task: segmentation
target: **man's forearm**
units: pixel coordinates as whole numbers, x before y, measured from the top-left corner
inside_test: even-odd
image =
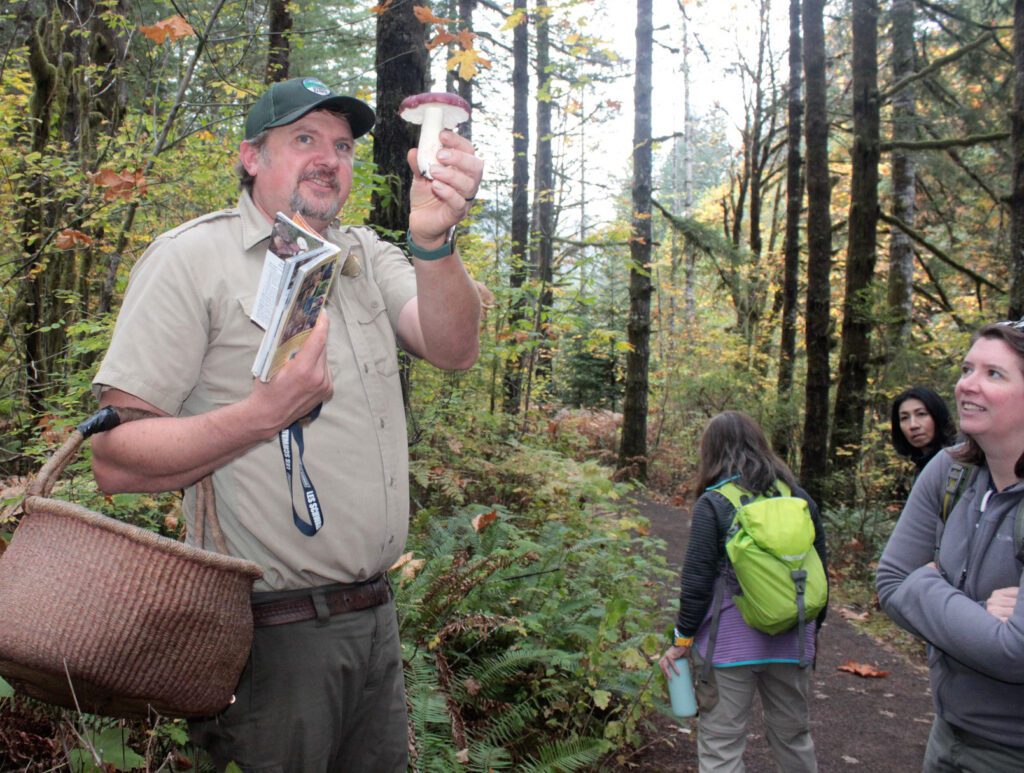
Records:
[[[400,322],[400,333],[404,343],[411,351],[439,368],[460,370],[471,367],[476,361],[479,351],[480,299],[476,287],[457,254],[437,261],[414,260],[417,280],[417,296],[403,311],[403,317],[409,318]]]
[[[93,438],[93,470],[100,489],[107,493],[128,492],[156,492],[182,489],[192,484],[275,434],[259,427],[246,414],[245,407],[242,402],[198,416],[184,417],[161,416],[129,422]]]

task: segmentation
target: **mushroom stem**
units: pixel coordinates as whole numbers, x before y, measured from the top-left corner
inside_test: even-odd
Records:
[[[436,161],[437,154],[441,147],[439,136],[444,127],[444,110],[440,104],[429,104],[424,106],[424,110],[418,147],[418,166],[421,174],[429,179],[433,179],[430,174],[429,169]]]

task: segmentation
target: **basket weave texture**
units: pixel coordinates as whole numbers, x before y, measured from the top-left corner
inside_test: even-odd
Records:
[[[253,563],[180,543],[65,501],[30,494],[23,503],[24,514],[0,563],[0,672],[18,690],[46,702],[108,716],[145,717],[151,709],[166,717],[197,717],[214,715],[228,705],[248,655],[252,640],[251,589],[262,570]],[[209,529],[218,535],[212,501],[212,483],[206,478],[200,485],[200,498],[208,497],[205,515]],[[65,454],[58,471],[67,463],[66,445],[82,441],[74,436],[57,455]]]

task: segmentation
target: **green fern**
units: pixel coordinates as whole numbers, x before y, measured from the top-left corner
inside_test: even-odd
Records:
[[[450,719],[444,697],[438,681],[436,672],[425,655],[416,655],[406,662],[405,676],[410,725],[417,757],[417,769],[445,771],[444,763],[457,765],[450,733]]]
[[[506,651],[494,657],[479,663],[469,669],[469,674],[479,682],[485,694],[492,695],[496,685],[501,685],[510,681],[521,673],[525,667],[538,664],[554,666],[570,671],[575,667],[581,657],[580,653],[569,653],[556,649],[539,648],[527,645],[519,649]]]
[[[468,770],[486,773],[496,770],[510,769],[515,766],[515,762],[510,752],[502,746],[495,746],[481,743],[470,744]]]
[[[480,742],[487,744],[493,744],[508,748],[515,746],[522,747],[531,733],[540,733],[545,723],[545,710],[552,705],[565,699],[567,691],[564,684],[556,684],[528,699],[512,704],[507,705],[504,709],[497,711],[492,710],[489,714],[489,724]]]
[[[522,773],[566,773],[594,766],[613,748],[612,744],[602,738],[575,738],[567,740],[557,740],[540,749],[536,758],[532,758],[517,769]]]

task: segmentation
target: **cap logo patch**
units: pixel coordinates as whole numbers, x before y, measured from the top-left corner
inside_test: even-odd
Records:
[[[330,89],[318,79],[314,78],[306,78],[302,81],[302,85],[309,91],[320,96],[329,96],[331,93]]]

